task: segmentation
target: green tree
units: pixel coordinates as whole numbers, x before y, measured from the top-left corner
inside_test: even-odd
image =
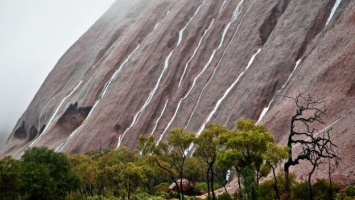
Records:
[[[151,152],[156,163],[158,167],[162,169],[167,173],[168,173],[172,181],[178,186],[177,188],[179,199],[183,199],[182,181],[181,181],[184,177],[184,171],[186,168],[185,163],[188,156],[191,150],[192,143],[195,139],[195,134],[193,133],[184,131],[182,128],[176,128],[169,131],[167,142],[161,142],[157,145],[152,145],[152,138],[142,136],[140,140],[141,143],[138,148],[140,152]],[[142,151],[143,148],[149,148],[146,150]],[[180,181],[176,180],[179,179]]]
[[[16,199],[18,195],[19,189],[21,184],[20,173],[20,165],[19,161],[16,160],[9,156],[8,156],[0,160],[0,199]]]
[[[249,196],[253,199],[257,199],[257,187],[260,178],[265,176],[269,173],[269,169],[266,165],[264,160],[269,144],[274,143],[273,139],[264,126],[254,124],[256,123],[252,120],[244,119],[239,119],[236,124],[236,128],[226,134],[221,134],[220,139],[221,143],[225,145],[225,150],[221,151],[217,158],[219,163],[224,166],[229,167],[235,167],[237,173],[238,181],[239,188],[241,189],[241,178],[250,185],[251,192]],[[251,174],[250,170],[255,171]],[[255,184],[250,181],[254,180]],[[253,175],[253,179],[249,176]],[[243,177],[243,173],[246,177]]]
[[[119,175],[121,180],[122,180],[120,185],[123,187],[127,195],[127,198],[130,200],[131,198],[132,193],[134,193],[140,184],[147,181],[147,177],[145,175],[143,167],[135,165],[134,163],[130,162],[126,164],[120,166],[121,170],[119,171],[121,172]]]
[[[288,148],[286,147],[281,147],[273,143],[269,143],[268,146],[267,150],[264,156],[264,158],[266,161],[266,163],[272,170],[274,181],[274,188],[277,200],[278,199],[280,199],[280,193],[278,187],[278,182],[276,174],[276,169],[278,165],[279,164],[288,157]]]
[[[140,156],[135,164],[143,168],[144,175],[146,178],[142,183],[143,187],[146,188],[147,192],[150,194],[154,194],[155,190],[155,187],[159,185],[160,184],[165,183],[170,181],[169,176],[170,175],[166,173],[166,171],[157,166],[153,157],[149,154],[145,155]]]
[[[160,144],[157,147],[154,141],[154,137],[151,135],[139,135],[138,137],[139,143],[137,147],[138,153],[140,155],[137,162],[137,165],[142,166],[144,170],[147,180],[144,184],[149,194],[153,194],[155,192],[154,188],[160,184],[165,182],[169,182],[170,178],[168,177],[170,176],[168,172],[167,171],[156,165],[157,157],[157,155],[160,155],[159,151],[163,152]]]
[[[180,181],[178,185],[176,186],[180,185],[180,187],[177,187],[180,192],[180,198],[182,199],[184,198],[182,183],[183,185],[182,180],[184,177],[185,162],[187,157],[190,153],[191,147],[192,144],[195,139],[195,133],[189,132],[184,131],[182,128],[176,128],[169,131],[168,138],[167,137],[168,144],[171,148],[170,152],[168,154],[170,160],[173,164],[173,166],[176,170],[178,174],[178,177]]]
[[[121,175],[126,168],[124,167],[129,163],[134,163],[138,158],[126,147],[123,146],[116,149],[110,151],[102,155],[98,160],[98,165],[99,169],[98,174],[98,183],[101,189],[103,189],[105,185],[110,184],[114,189],[114,196],[117,197],[121,195],[119,193],[123,191],[122,187],[123,187],[122,183],[124,182]]]
[[[72,171],[71,166],[65,154],[55,152],[45,147],[37,148],[39,147],[32,147],[34,148],[27,149],[21,159],[22,163],[21,164],[22,191],[26,199],[64,199],[67,193],[69,193],[71,189],[78,187],[78,177],[74,175],[76,173]]]
[[[78,174],[80,178],[81,182],[81,190],[86,196],[89,195],[93,197],[95,193],[95,185],[97,181],[98,177],[98,173],[97,172],[99,168],[98,166],[98,162],[87,155],[75,154],[69,156],[69,160],[74,169]]]
[[[154,137],[151,135],[148,136],[143,134],[138,136],[139,143],[137,147],[137,148],[139,155],[146,156],[152,155],[151,154],[156,148],[156,146],[154,142]]]
[[[34,162],[26,162],[22,163],[21,170],[22,184],[21,189],[22,197],[25,199],[34,200],[39,199],[37,200],[56,199],[64,199],[65,193],[64,194],[56,188],[55,178],[50,175],[50,171],[48,167],[42,164],[37,164]]]
[[[220,145],[219,136],[228,132],[229,130],[225,127],[222,125],[220,125],[212,123],[213,124],[208,124],[201,134],[196,138],[194,144],[195,142],[196,149],[194,155],[199,158],[200,158],[206,163],[208,167],[207,168],[206,177],[208,193],[208,199],[210,199],[210,195],[212,191],[212,199],[216,199],[216,196],[214,190],[214,180],[215,176],[214,171],[214,163],[215,165],[217,159],[217,155],[220,149]]]
[[[258,191],[259,189],[259,198],[260,200],[264,200],[277,199],[276,193],[274,187],[275,189],[274,183],[275,185],[275,179],[270,179],[263,181],[259,186]],[[276,177],[277,183],[277,187],[279,192],[280,198],[281,199],[286,199],[287,195],[285,187],[285,176],[283,171],[279,171],[279,172]],[[292,173],[290,175],[291,184],[291,188],[295,186],[297,182],[296,181],[296,175]]]
[[[184,177],[185,178],[190,181],[195,183],[197,182],[206,181],[206,176],[205,172],[206,172],[208,167],[202,159],[195,157],[189,157],[191,156],[187,157],[185,162]]]

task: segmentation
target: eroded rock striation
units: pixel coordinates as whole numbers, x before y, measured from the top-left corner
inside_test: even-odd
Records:
[[[311,94],[313,98],[325,101],[327,108],[326,124],[318,130],[326,129],[331,124],[334,141],[339,147],[339,153],[347,165],[342,165],[339,171],[353,177],[355,158],[355,122],[355,1],[349,0],[267,0],[129,0],[118,0],[63,56],[48,76],[28,108],[19,120],[5,147],[1,151],[1,155],[19,156],[25,148],[33,146],[45,146],[67,153],[81,153],[87,150],[125,145],[132,149],[137,145],[137,135],[142,134],[153,134],[157,142],[165,139],[169,129],[179,126],[199,134],[207,122],[216,122],[232,127],[239,117],[251,118],[266,126],[280,144],[285,144],[291,117],[295,110],[292,101],[282,96],[295,96],[300,93]]]

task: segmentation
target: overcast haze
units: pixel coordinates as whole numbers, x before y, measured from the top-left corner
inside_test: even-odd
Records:
[[[116,0],[0,0],[0,96],[0,149],[18,120],[25,110],[50,71],[65,52],[109,7]]]

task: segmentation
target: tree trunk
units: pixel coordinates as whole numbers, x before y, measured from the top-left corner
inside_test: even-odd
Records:
[[[271,166],[273,174],[274,180],[274,187],[277,199],[280,200],[280,197],[278,188],[277,183],[277,179],[275,171],[275,167],[273,167]]]
[[[207,193],[208,195],[207,199],[209,200],[210,198],[210,191],[211,193],[210,188],[210,167],[208,167],[206,176],[207,184],[207,191],[208,189]]]
[[[223,185],[223,187],[225,191],[226,193],[227,191],[226,184],[227,183],[222,181],[221,182],[220,177],[216,176],[218,182],[222,185]],[[225,181],[225,180],[224,179],[224,181]]]
[[[330,199],[333,200],[333,191],[332,184],[332,180],[331,176],[332,172],[330,160],[330,158],[327,160],[329,160],[328,165],[328,174],[330,186],[330,192],[329,190]]]
[[[333,194],[332,181],[331,176],[329,176],[330,189],[329,193],[330,197],[331,200],[333,200]]]
[[[181,195],[179,187],[179,183],[172,177],[173,182],[176,184],[178,194],[179,198],[180,199],[181,199]]]
[[[128,200],[130,200],[130,184],[128,182],[128,189],[127,194]]]
[[[313,191],[311,181],[311,177],[314,171],[315,171],[316,165],[313,165],[312,171],[309,173],[308,180],[310,195],[310,200],[313,200]]]
[[[210,164],[210,165],[209,169],[210,167],[211,181],[210,179],[212,194],[213,200],[217,199],[216,198],[214,190],[214,186],[213,183],[214,185],[214,180],[212,179],[214,179],[213,164]]]
[[[286,194],[285,199],[291,199],[291,190],[290,186],[291,187],[289,172],[289,167],[291,166],[290,163],[292,160],[292,153],[290,149],[289,151],[289,155],[291,152],[291,157],[289,157],[289,160],[285,163],[284,167],[285,177],[285,190]]]
[[[257,185],[253,185],[252,188],[252,200],[257,200],[257,187],[256,189]]]
[[[183,183],[182,173],[181,175],[180,173],[180,189],[179,188],[178,186],[178,190],[180,190],[180,192],[181,196],[181,200],[185,199],[184,198]]]
[[[241,188],[242,190],[241,186],[241,182],[240,177],[241,179],[240,174],[240,172],[236,166],[235,165],[236,170],[238,183],[239,191],[239,198],[242,199],[242,193]]]

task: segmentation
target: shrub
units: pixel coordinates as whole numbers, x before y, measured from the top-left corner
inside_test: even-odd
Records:
[[[205,182],[197,182],[195,185],[195,191],[201,191],[202,190],[207,192],[207,183]]]
[[[165,198],[158,196],[154,196],[150,195],[147,193],[140,193],[138,194],[134,194],[131,198],[131,200],[161,200],[165,199]]]
[[[345,190],[345,194],[349,197],[355,197],[355,185],[351,185],[353,186],[348,186]]]
[[[162,183],[160,184],[155,187],[154,186],[154,190],[153,194],[156,196],[161,196],[161,194],[167,195],[166,194],[166,193],[169,189],[169,184],[167,183]]]
[[[335,200],[354,200],[354,198],[352,197],[347,196],[345,193],[337,193],[335,196]]]
[[[309,199],[310,195],[309,187],[308,182],[302,182],[294,184],[292,188],[291,187],[292,192],[291,193],[292,199],[297,200],[304,200]]]
[[[333,190],[332,198],[330,193],[331,189],[330,183],[328,180],[322,179],[317,179],[315,184],[313,185],[314,197],[317,199],[327,200],[328,199],[334,199],[335,193],[339,191],[339,187],[336,183],[332,183],[332,192]]]
[[[327,200],[334,199],[335,195],[335,193],[339,191],[339,188],[337,184],[333,183],[332,184],[333,193],[333,197],[330,196],[330,183],[328,180],[322,179],[317,179],[315,184],[313,184],[313,193],[314,199],[318,199]],[[310,191],[308,182],[302,182],[294,185],[292,189],[292,195],[293,199],[298,200],[302,200],[311,198],[310,197]]]
[[[223,193],[217,196],[217,200],[232,200],[233,199],[231,195],[228,193]]]
[[[276,194],[274,188],[274,180],[272,179],[268,179],[259,185],[259,190],[260,198],[258,199],[263,200],[277,199],[276,198]]]
[[[262,200],[277,199],[277,198],[274,186],[274,178],[269,178],[271,179],[266,180],[262,183],[259,186],[259,199]],[[285,176],[283,172],[281,172],[276,176],[277,180],[277,185],[279,192],[279,194],[281,199],[285,199],[284,196],[286,196],[286,192],[285,183],[286,183]],[[298,183],[296,183],[296,178],[295,174],[290,173],[290,182],[291,186],[293,186]]]
[[[80,180],[77,174],[73,171],[71,167],[68,159],[66,155],[62,153],[58,153],[45,147],[34,147],[26,150],[24,154],[21,158],[21,168],[20,173],[22,180],[21,190],[24,197],[30,199],[64,199],[68,191],[77,188],[80,184]]]

